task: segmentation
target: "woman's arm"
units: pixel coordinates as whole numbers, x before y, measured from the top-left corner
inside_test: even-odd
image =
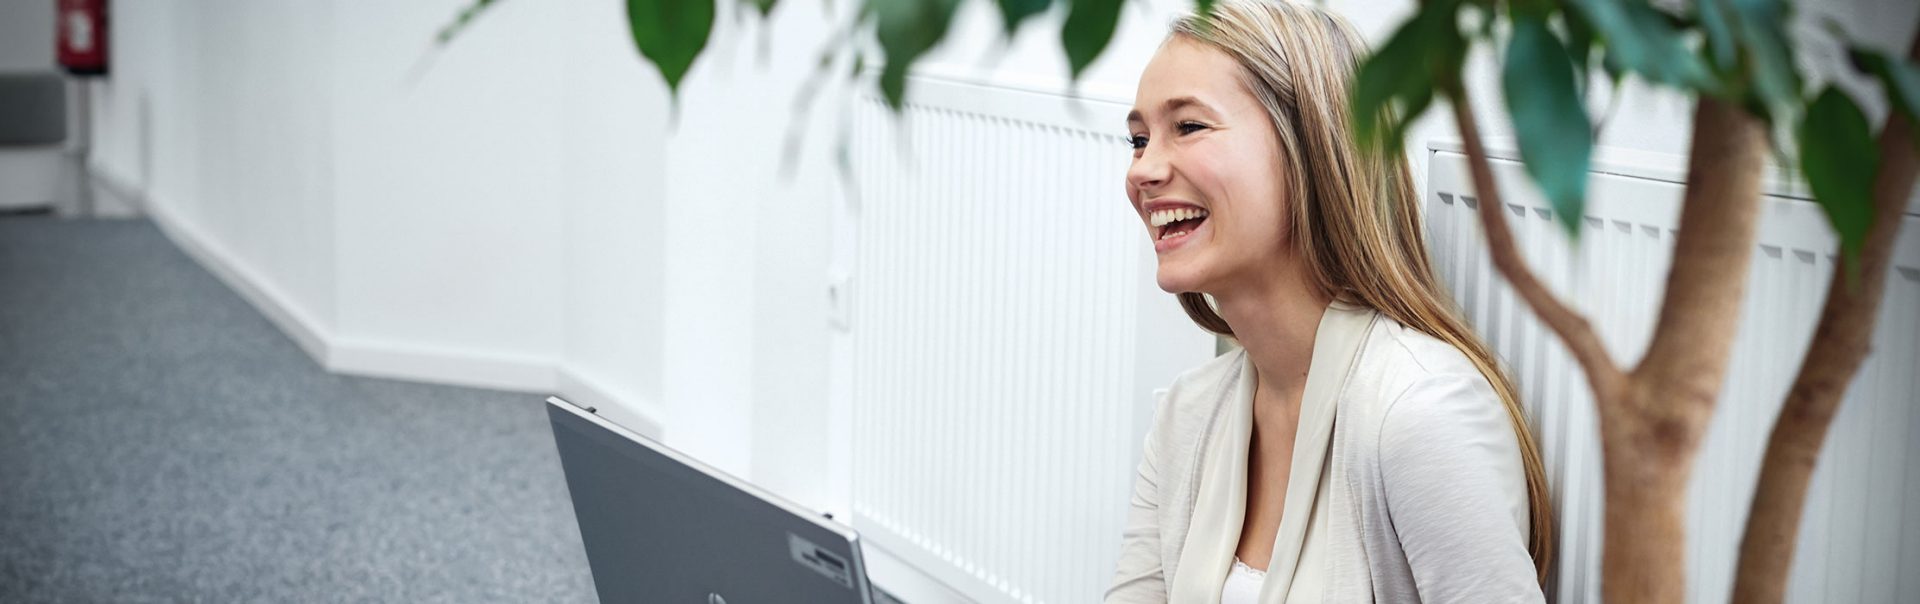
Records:
[[[1161,559],[1160,529],[1158,525],[1158,513],[1161,500],[1159,466],[1156,444],[1163,429],[1168,402],[1163,395],[1157,402],[1148,435],[1144,441],[1142,460],[1139,465],[1123,533],[1123,539],[1114,579],[1104,596],[1105,604],[1162,604],[1167,602],[1168,594]]]
[[[1528,547],[1528,499],[1519,445],[1504,405],[1481,375],[1444,374],[1422,378],[1393,402],[1382,421],[1379,448],[1382,480],[1391,521],[1423,602],[1544,602]]]

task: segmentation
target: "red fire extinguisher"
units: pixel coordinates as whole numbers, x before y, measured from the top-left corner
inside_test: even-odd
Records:
[[[108,0],[59,0],[57,18],[57,58],[60,65],[70,74],[88,76],[106,75],[108,68]]]

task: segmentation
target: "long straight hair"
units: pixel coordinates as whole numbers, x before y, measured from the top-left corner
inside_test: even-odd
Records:
[[[1530,508],[1530,551],[1539,581],[1544,582],[1552,557],[1553,519],[1539,449],[1526,422],[1517,391],[1488,346],[1475,334],[1434,276],[1424,238],[1424,226],[1405,156],[1397,152],[1364,153],[1357,151],[1349,117],[1348,90],[1367,47],[1345,18],[1320,8],[1292,2],[1231,0],[1215,3],[1209,15],[1191,14],[1174,21],[1169,38],[1180,37],[1224,52],[1239,64],[1241,80],[1267,111],[1278,135],[1290,212],[1290,239],[1311,283],[1340,298],[1368,306],[1397,321],[1453,345],[1471,360],[1502,400],[1520,444]],[[1201,293],[1179,293],[1181,307],[1201,328],[1232,337],[1232,329]]]

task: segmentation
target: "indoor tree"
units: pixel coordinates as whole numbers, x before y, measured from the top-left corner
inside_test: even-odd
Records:
[[[1809,95],[1787,29],[1793,7],[1783,0],[1698,0],[1685,13],[1673,14],[1640,0],[1553,0],[1521,1],[1429,0],[1362,66],[1351,102],[1364,141],[1396,153],[1401,121],[1423,112],[1436,94],[1448,100],[1468,157],[1482,225],[1495,268],[1568,348],[1585,374],[1597,405],[1604,480],[1603,594],[1621,602],[1679,602],[1685,600],[1685,502],[1694,459],[1716,405],[1731,353],[1761,213],[1760,184],[1770,156],[1790,151],[1838,237],[1841,267],[1834,271],[1815,334],[1771,433],[1741,548],[1733,599],[1741,603],[1782,601],[1807,488],[1829,424],[1867,352],[1897,234],[1917,168],[1911,124],[1920,112],[1920,74],[1911,63],[1919,44],[1903,60],[1850,44],[1852,62],[1877,78],[1892,109],[1877,136],[1856,101],[1831,83]],[[1542,285],[1519,255],[1461,75],[1468,48],[1484,41],[1500,56],[1505,100],[1526,170],[1543,191],[1570,236],[1577,236],[1593,135],[1582,92],[1596,62],[1614,83],[1631,76],[1696,98],[1680,224],[1655,328],[1644,356],[1630,368],[1611,358],[1588,320]],[[1775,132],[1790,132],[1795,146],[1775,139]]]

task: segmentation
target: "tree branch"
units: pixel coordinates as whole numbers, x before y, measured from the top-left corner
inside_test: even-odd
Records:
[[[1761,178],[1769,150],[1766,125],[1741,107],[1701,93],[1695,114],[1686,187],[1671,265],[1655,331],[1645,356],[1633,371],[1636,383],[1660,395],[1627,399],[1648,406],[1634,411],[1665,426],[1676,420],[1686,427],[1704,427],[1720,390],[1734,341],[1757,234]],[[1702,429],[1682,430],[1689,438],[1662,444],[1692,449]]]
[[[1893,110],[1878,142],[1882,162],[1873,189],[1874,217],[1860,256],[1861,273],[1857,289],[1849,287],[1841,266],[1834,270],[1817,327],[1799,372],[1771,432],[1743,539],[1732,601],[1769,604],[1783,601],[1807,490],[1828,430],[1848,387],[1869,353],[1872,330],[1882,303],[1888,268],[1903,220],[1902,215],[1920,169],[1920,158],[1915,155],[1912,125],[1899,110]],[[1920,58],[1920,38],[1916,38],[1909,57]]]
[[[1505,217],[1505,208],[1480,137],[1469,99],[1463,87],[1455,86],[1450,92],[1455,120],[1463,140],[1479,205],[1478,213],[1494,266],[1544,323],[1558,335],[1581,366],[1598,398],[1617,390],[1624,376],[1608,354],[1597,334],[1586,317],[1564,304],[1531,272],[1520,255]]]

